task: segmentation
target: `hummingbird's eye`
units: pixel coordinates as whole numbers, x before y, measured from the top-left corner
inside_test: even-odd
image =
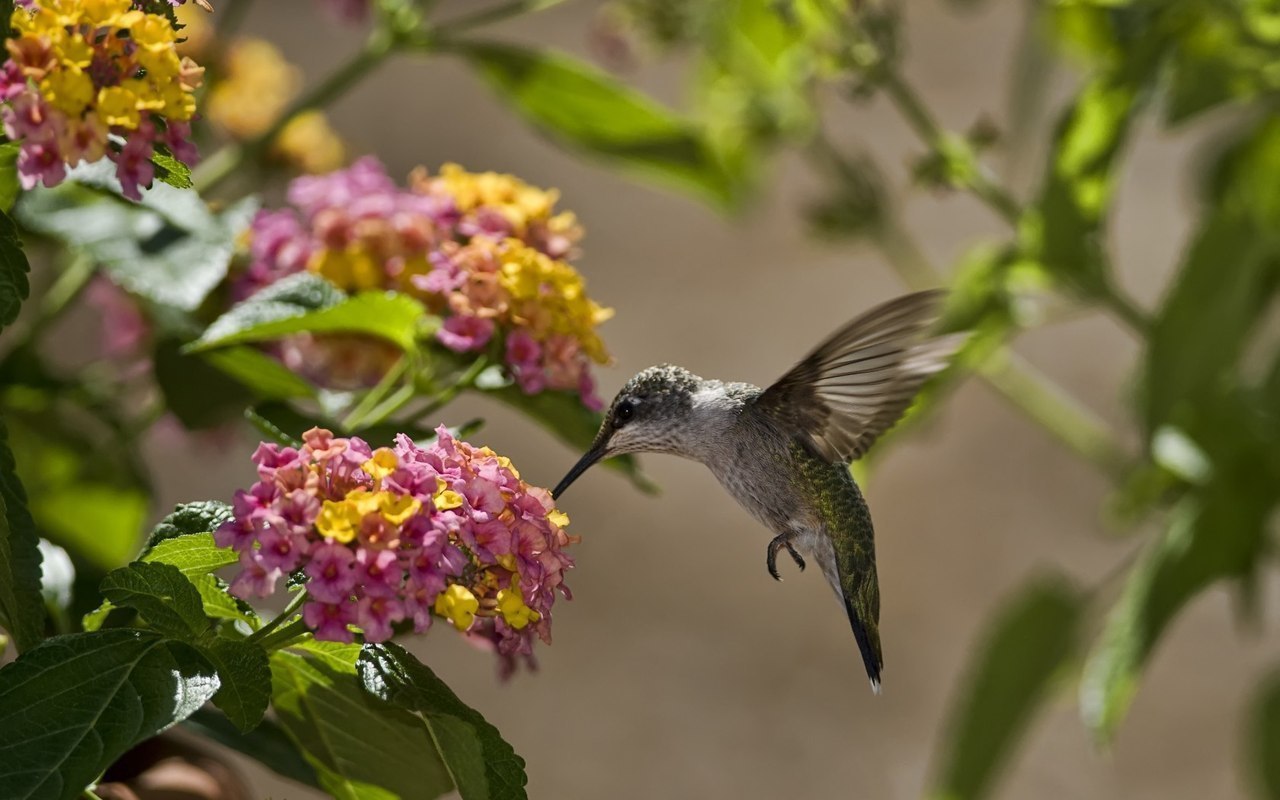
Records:
[[[629,401],[624,400],[618,404],[614,412],[614,416],[615,426],[620,426],[633,417],[634,413],[634,405]]]

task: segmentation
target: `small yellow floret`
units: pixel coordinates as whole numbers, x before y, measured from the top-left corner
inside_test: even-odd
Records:
[[[456,508],[462,506],[464,502],[464,498],[456,492],[447,488],[447,484],[443,478],[437,477],[437,489],[433,496],[433,503],[437,510],[446,510]]]
[[[421,502],[414,498],[404,495],[397,495],[390,492],[379,492],[377,496],[379,503],[379,510],[385,519],[393,525],[400,525],[418,513],[421,508]]]
[[[454,583],[437,597],[434,609],[436,613],[450,620],[457,630],[464,631],[468,629],[474,621],[476,612],[479,607],[479,602],[473,593],[465,587]]]
[[[343,543],[351,542],[355,538],[362,516],[351,502],[345,501],[337,501],[325,500],[315,523],[317,529],[321,535]]]
[[[398,456],[389,448],[379,448],[373,452],[372,457],[362,464],[362,469],[378,482],[390,474],[398,467]]]
[[[535,622],[540,619],[540,614],[525,604],[519,588],[514,585],[508,589],[500,590],[497,595],[497,607],[507,624],[518,630],[524,628],[531,622]]]
[[[557,509],[548,513],[547,518],[549,522],[559,528],[566,528],[570,523],[569,517],[563,512]]]

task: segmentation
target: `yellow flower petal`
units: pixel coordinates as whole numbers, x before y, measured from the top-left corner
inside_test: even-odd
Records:
[[[570,523],[569,517],[563,512],[557,509],[548,513],[547,518],[552,524],[559,528],[567,527]]]
[[[479,602],[473,593],[465,587],[458,584],[452,584],[436,598],[434,609],[436,613],[450,620],[457,630],[464,631],[468,629],[474,621],[476,612],[479,607]]]

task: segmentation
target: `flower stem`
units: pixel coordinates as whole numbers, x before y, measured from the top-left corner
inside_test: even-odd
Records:
[[[454,382],[440,391],[432,397],[426,405],[416,411],[408,418],[407,422],[418,422],[423,418],[437,411],[451,401],[464,389],[472,388],[476,379],[483,370],[489,366],[489,360],[487,356],[481,354]]]
[[[260,158],[284,128],[297,116],[307,111],[327,106],[354,86],[393,52],[393,38],[385,31],[375,30],[361,50],[317,85],[296,100],[266,131],[243,143],[228,145],[216,152],[193,171],[192,178],[195,189],[203,194],[217,187],[238,170],[247,160]]]
[[[516,0],[505,4],[459,17],[439,25],[441,34],[452,35],[497,22],[525,13],[539,11],[560,4],[566,0]]]
[[[248,641],[263,642],[282,624],[291,617],[295,615],[307,598],[307,592],[303,590],[293,597],[282,612],[257,631],[248,637]]]
[[[402,356],[372,389],[368,391],[361,400],[346,416],[340,423],[344,431],[351,431],[362,425],[370,415],[373,410],[377,408],[406,371],[409,360],[408,356]],[[379,418],[374,418],[374,423],[382,420]]]
[[[268,653],[280,649],[291,644],[296,640],[311,632],[303,619],[299,618],[272,634],[257,641]]]

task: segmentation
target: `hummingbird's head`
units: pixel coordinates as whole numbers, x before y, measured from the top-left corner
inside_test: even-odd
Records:
[[[592,446],[552,492],[556,499],[578,477],[596,462],[614,455],[637,452],[681,452],[681,434],[693,410],[695,393],[702,382],[701,378],[678,366],[662,365],[645,369],[630,379],[618,393],[611,404]]]

